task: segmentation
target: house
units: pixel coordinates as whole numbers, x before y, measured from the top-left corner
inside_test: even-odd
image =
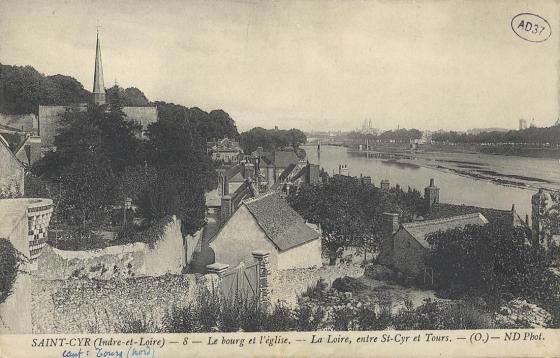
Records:
[[[231,139],[225,138],[221,140],[212,144],[210,148],[211,156],[212,160],[217,161],[222,161],[225,163],[237,163],[240,159],[242,155],[242,151],[240,147],[238,142],[230,140]]]
[[[210,241],[208,249],[213,257],[204,264],[219,263],[235,266],[242,262],[253,263],[252,251],[265,250],[271,253],[269,259],[272,268],[280,270],[299,268],[318,267],[322,266],[320,233],[305,222],[302,217],[289,206],[286,200],[282,198],[275,192],[271,192],[252,199],[244,200],[238,208],[221,228],[214,238]]]
[[[272,186],[271,189],[276,190],[280,190],[288,194],[292,190],[296,190],[303,185],[313,185],[321,182],[319,165],[307,163],[303,165],[300,161],[297,165],[291,164],[283,171]]]
[[[10,148],[8,143],[0,133],[0,198],[11,198],[24,196],[24,166],[17,158]]]
[[[274,185],[282,173],[291,166],[297,165],[299,161],[299,158],[293,150],[289,151],[280,151],[266,152],[261,149],[263,148],[259,148],[252,153],[255,160],[255,164],[260,178],[262,178],[261,185],[262,185],[269,189]]]
[[[426,239],[428,235],[439,231],[445,231],[459,228],[463,228],[469,225],[476,225],[483,226],[489,222],[481,213],[473,213],[445,218],[408,223],[403,223],[393,236],[392,241],[392,248],[391,265],[399,271],[410,277],[421,278],[432,277],[431,269],[425,263],[425,258],[430,253],[431,246]]]
[[[431,247],[425,238],[430,234],[439,231],[446,231],[451,229],[462,228],[468,225],[484,225],[488,223],[495,225],[510,225],[516,227],[522,226],[528,229],[527,220],[523,221],[512,205],[512,210],[502,210],[490,208],[443,203],[439,203],[439,189],[431,178],[429,185],[425,189],[426,210],[420,220],[409,223],[399,223],[399,213],[383,213],[381,253],[376,257],[379,263],[393,267],[404,274],[408,276],[423,280],[431,280],[432,272],[425,264],[424,260]]]

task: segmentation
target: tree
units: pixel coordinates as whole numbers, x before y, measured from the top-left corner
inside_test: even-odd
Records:
[[[306,135],[301,131],[297,129],[284,130],[270,129],[265,129],[260,127],[256,127],[248,131],[240,134],[240,144],[246,154],[249,154],[256,150],[258,147],[262,147],[266,151],[272,151],[288,147],[295,149],[307,141]]]
[[[374,236],[374,217],[369,215],[369,211],[364,209],[363,200],[372,196],[373,187],[357,183],[350,178],[342,177],[335,177],[322,184],[302,187],[296,192],[290,193],[288,199],[293,208],[311,223],[319,224],[323,233],[322,246],[329,258],[331,265],[335,263],[341,249],[353,245],[361,246],[368,239]]]
[[[38,113],[38,105],[66,105],[85,102],[89,102],[91,95],[77,80],[71,77],[62,75],[46,76],[40,73],[30,66],[12,66],[0,64],[0,109],[0,113],[17,114]]]
[[[140,149],[141,145],[135,135],[138,126],[126,120],[118,98],[111,97],[109,107],[90,106],[86,112],[67,111],[60,120],[60,132],[55,138],[56,152],[49,153],[33,167],[34,173],[60,186],[57,213],[62,220],[70,224],[80,225],[83,232],[104,224],[112,207],[123,203],[118,191],[120,179],[124,175],[126,167],[138,165],[143,162]]]
[[[546,279],[549,261],[541,245],[529,245],[529,235],[525,228],[512,226],[504,223],[479,226],[474,225],[431,234],[426,238],[433,248],[427,262],[435,271],[437,284],[442,288],[449,289],[456,295],[474,295],[484,297],[489,303],[498,304],[504,295],[510,296],[534,297],[537,292],[542,291],[543,283]]]
[[[205,208],[204,192],[217,187],[217,177],[211,160],[206,153],[205,142],[193,128],[192,124],[183,117],[175,118],[168,118],[149,125],[148,130],[148,164],[157,169],[157,177],[143,197],[140,204],[143,214],[152,219],[157,219],[167,215],[176,215],[182,219],[183,232],[191,234],[195,232],[204,224],[205,216]]]

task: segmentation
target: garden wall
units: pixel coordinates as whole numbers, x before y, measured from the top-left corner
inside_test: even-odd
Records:
[[[31,333],[31,301],[30,297],[31,285],[29,273],[29,263],[23,262],[20,266],[13,288],[12,292],[0,306],[0,334],[17,333],[21,334],[26,333]],[[25,258],[29,259],[29,243],[27,238],[28,228],[26,208],[14,212],[13,221],[9,220],[5,217],[0,216],[6,222],[0,222],[0,237],[4,238],[10,241],[16,250],[20,252]],[[13,226],[9,225],[10,233],[5,236],[2,225],[13,224]]]
[[[203,287],[211,288],[218,276],[214,275],[174,275],[169,274],[156,277],[141,277],[119,280],[96,280],[82,279],[45,281],[33,277],[32,304],[33,334],[72,333],[106,333],[126,331],[132,321],[137,321],[149,326],[148,330],[155,332],[160,327],[168,311],[173,307],[185,307],[192,301]]]
[[[163,229],[160,238],[153,246],[140,242],[94,250],[75,251],[61,250],[48,245],[44,247],[38,260],[38,270],[34,273],[38,278],[46,280],[58,280],[70,278],[110,279],[140,276],[158,276],[167,273],[181,273],[185,265],[185,250],[184,243],[180,228],[180,221],[173,216]]]
[[[364,276],[364,269],[357,264],[340,264],[331,266],[325,266],[318,268],[296,269],[273,271],[270,281],[271,293],[272,302],[283,301],[290,305],[297,303],[297,297],[306,291],[308,287],[315,285],[319,279],[325,280],[329,285],[337,278],[345,276],[356,277]]]

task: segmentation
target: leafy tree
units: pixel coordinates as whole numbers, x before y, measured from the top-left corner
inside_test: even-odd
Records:
[[[406,212],[398,207],[395,188],[387,193],[371,185],[364,185],[353,178],[341,176],[335,176],[320,184],[302,187],[296,192],[291,192],[288,199],[293,208],[311,223],[319,224],[323,232],[323,239],[322,246],[330,260],[330,264],[334,264],[341,249],[350,246],[359,246],[370,252],[375,251],[379,245],[381,229],[382,213],[386,211]]]
[[[143,92],[139,89],[135,87],[131,87],[125,89],[116,85],[106,90],[107,97],[110,97],[116,94],[120,97],[123,106],[138,107],[142,107],[149,106],[150,102]]]
[[[215,110],[208,113],[196,107],[192,108],[188,108],[184,106],[171,103],[161,102],[154,102],[158,109],[159,121],[170,121],[177,120],[187,122],[191,125],[191,129],[197,133],[208,141],[227,137],[231,139],[237,139],[239,136],[234,120],[225,112],[221,110]]]
[[[38,105],[66,105],[90,101],[90,94],[78,81],[71,77],[62,75],[46,76],[40,73],[30,66],[12,66],[0,64],[0,113],[17,114],[38,113]]]
[[[217,177],[212,162],[206,153],[205,142],[193,128],[190,122],[183,117],[164,119],[152,124],[148,128],[148,164],[157,169],[157,176],[153,184],[145,194],[140,202],[143,214],[152,219],[158,219],[165,215],[176,215],[182,219],[184,233],[194,233],[204,224],[205,216],[205,208],[204,192],[217,187]]]
[[[287,147],[295,149],[307,141],[306,135],[301,131],[297,129],[284,130],[270,129],[265,129],[260,127],[256,127],[248,131],[240,134],[240,143],[245,153],[249,154],[256,150],[258,147],[262,147],[266,151],[271,151]]]
[[[535,293],[542,290],[542,283],[546,279],[549,262],[543,248],[539,245],[530,246],[528,233],[524,228],[503,224],[488,225],[482,226],[469,226],[431,234],[426,238],[433,247],[428,261],[436,274],[438,284],[443,288],[450,289],[456,295],[479,295],[485,297],[488,303],[498,304],[503,296],[512,296],[535,297]]]
[[[67,111],[60,120],[60,132],[55,138],[56,152],[50,153],[40,160],[33,169],[36,174],[59,185],[59,205],[57,205],[57,213],[63,221],[81,226],[82,232],[104,224],[112,207],[122,203],[122,195],[119,195],[118,188],[126,167],[138,165],[142,162],[139,140],[135,136],[139,126],[126,120],[118,98],[111,96],[108,108],[92,106],[85,112]]]

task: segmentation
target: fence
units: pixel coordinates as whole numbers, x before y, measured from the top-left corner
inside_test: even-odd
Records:
[[[269,276],[271,272],[268,258],[271,253],[263,251],[255,251],[252,254],[256,262],[248,265],[242,262],[234,268],[230,269],[228,264],[215,263],[206,266],[209,273],[217,274],[219,278],[219,285],[221,292],[226,299],[245,298],[257,300],[261,304],[265,306],[270,306],[270,299]]]

